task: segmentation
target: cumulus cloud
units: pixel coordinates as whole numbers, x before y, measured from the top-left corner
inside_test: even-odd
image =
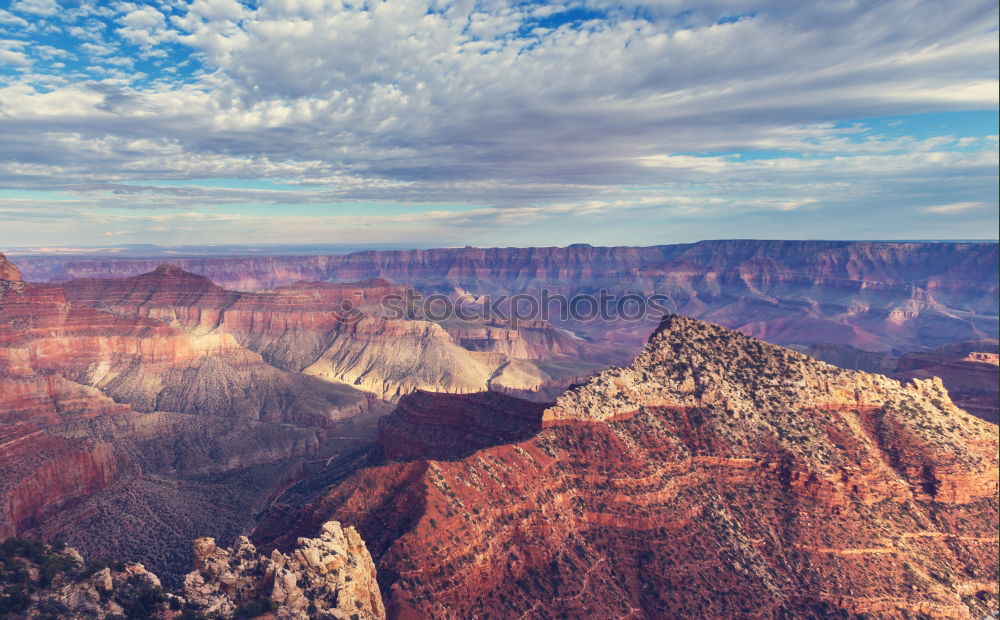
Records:
[[[56,0],[15,0],[11,5],[11,10],[15,12],[46,16],[55,15],[59,10],[59,6]]]
[[[153,6],[145,6],[132,9],[116,21],[123,25],[116,32],[124,39],[145,49],[174,38],[176,34],[173,30],[168,29],[165,16]]]
[[[0,9],[0,25],[10,25],[20,27],[28,27],[28,22],[24,19],[5,10]]]
[[[15,67],[31,67],[32,61],[23,50],[26,46],[25,41],[0,39],[0,65],[7,65]]]

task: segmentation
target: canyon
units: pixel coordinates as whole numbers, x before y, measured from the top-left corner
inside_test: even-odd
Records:
[[[450,248],[429,250],[371,251],[322,256],[178,257],[169,261],[182,269],[205,276],[222,287],[238,290],[266,290],[300,281],[339,283],[381,278],[431,294],[489,296],[550,293],[568,295],[611,293],[663,294],[672,298],[671,311],[720,324],[781,345],[828,343],[846,345],[869,351],[895,354],[981,338],[997,338],[997,243],[914,243],[878,242],[724,240],[648,247],[620,247]],[[154,270],[163,260],[51,256],[23,256],[17,260],[29,281],[63,281],[78,278],[129,277]],[[550,319],[556,326],[574,329],[596,341],[620,345],[617,363],[625,363],[640,350],[659,317],[609,326],[607,322]]]
[[[627,367],[609,369],[565,393],[536,419],[541,428],[531,437],[506,443],[498,433],[494,444],[463,456],[440,453],[443,436],[456,437],[454,406],[441,405],[437,421],[424,402],[400,408],[381,425],[383,451],[398,458],[359,471],[258,528],[257,546],[283,549],[331,518],[356,527],[373,555],[390,618],[540,617],[743,617],[750,618],[907,617],[980,618],[997,608],[998,446],[996,427],[955,407],[938,379],[916,379],[905,384],[880,375],[844,370],[724,328],[680,316],[665,318],[642,353]],[[428,431],[434,442],[406,432],[416,419],[451,432]],[[470,414],[479,424],[502,430],[487,414]]]
[[[322,256],[175,257],[175,275],[159,274],[161,259],[54,256],[23,256],[24,269],[31,279],[62,282],[74,302],[178,322],[186,329],[206,332],[222,324],[245,346],[279,368],[354,385],[392,401],[413,390],[469,392],[487,388],[534,400],[551,401],[565,388],[610,365],[625,365],[638,353],[662,312],[648,312],[636,321],[569,316],[559,303],[541,305],[551,313],[539,322],[522,321],[517,330],[501,319],[387,322],[379,300],[412,292],[466,300],[466,308],[481,313],[489,302],[503,296],[526,295],[542,301],[546,296],[661,295],[666,310],[716,323],[844,367],[903,377],[909,362],[901,358],[966,343],[979,343],[975,353],[998,353],[998,244],[725,240],[652,247],[462,248],[354,253]],[[964,363],[957,367],[937,365],[955,400],[986,420],[997,420],[995,371],[988,365]],[[170,299],[170,293],[150,291],[151,283],[172,277],[193,295]],[[335,322],[328,308],[349,302],[358,321]],[[966,369],[981,377],[973,389],[960,377]],[[308,317],[306,324],[286,312],[297,304]],[[123,285],[138,275],[148,282]],[[410,355],[411,350],[420,350],[419,363]],[[269,323],[277,310],[282,319]]]
[[[308,617],[310,604],[350,617],[337,601],[359,602],[358,617],[776,617],[880,616],[976,617],[997,608],[997,244],[724,241],[646,248],[471,248],[358,253],[343,256],[143,259],[26,257],[16,266],[0,254],[0,537],[66,541],[88,557],[142,562],[179,599],[231,616],[240,607],[280,601],[286,617]],[[486,311],[491,297],[506,295],[598,295],[664,295],[670,308],[633,321],[530,316],[513,324]],[[468,302],[469,315],[439,317],[422,305],[397,314],[384,300],[433,295]],[[342,561],[311,550],[329,543],[366,568],[347,582],[327,575]]]
[[[204,338],[226,335],[276,368],[325,379],[334,385],[352,385],[390,401],[418,389],[454,392],[473,392],[487,389],[494,380],[510,389],[531,391],[571,374],[576,375],[597,369],[599,363],[586,363],[587,349],[569,334],[538,320],[514,328],[472,318],[435,321],[416,315],[400,319],[387,316],[380,302],[392,294],[403,299],[407,289],[378,278],[343,284],[298,282],[269,291],[256,293],[226,291],[206,278],[163,264],[150,273],[128,278],[72,280],[61,285],[74,305],[104,309],[119,315],[157,319]],[[544,363],[563,359],[563,365]],[[506,371],[511,363],[518,373]]]
[[[305,461],[353,450],[374,440],[375,422],[387,406],[375,396],[349,386],[275,368],[227,334],[189,332],[154,318],[118,314],[73,303],[61,286],[24,282],[8,260],[0,258],[4,278],[0,287],[0,537],[31,535],[70,540],[87,553],[142,556],[156,569],[174,575],[187,564],[186,541],[206,533],[228,538],[251,526],[254,514],[266,505],[267,497],[295,478]],[[153,527],[147,515],[156,515],[161,527]],[[102,540],[94,539],[93,531],[104,532]]]
[[[141,560],[174,585],[188,561],[184,541],[207,534],[226,541],[247,530],[272,496],[331,458],[365,452],[376,440],[376,421],[397,400],[419,389],[453,393],[477,393],[492,387],[543,400],[551,389],[602,366],[585,360],[579,340],[539,320],[513,329],[473,318],[441,323],[415,316],[399,319],[383,317],[378,300],[405,290],[380,278],[345,284],[296,282],[267,292],[250,293],[224,290],[205,278],[168,264],[131,278],[77,280],[57,284],[24,282],[14,265],[3,258],[4,280],[0,281],[0,419],[1,423],[0,537],[29,535],[68,540],[86,554],[109,554]],[[159,527],[137,526],[153,514]],[[102,541],[94,541],[92,531],[106,532]]]

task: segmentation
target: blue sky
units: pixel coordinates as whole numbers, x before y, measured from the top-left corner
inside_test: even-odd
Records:
[[[5,246],[244,243],[372,243],[466,245],[656,244],[711,238],[995,238],[998,225],[998,9],[995,1],[788,2],[775,0],[502,2],[496,1],[160,0],[153,2],[0,1],[0,251]]]

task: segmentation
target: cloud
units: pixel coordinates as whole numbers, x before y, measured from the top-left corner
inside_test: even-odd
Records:
[[[27,67],[32,64],[30,59],[22,52],[6,49],[0,49],[0,64],[10,65],[17,67]]]
[[[117,29],[117,33],[124,39],[145,49],[172,39],[176,36],[175,32],[167,28],[166,20],[163,14],[155,8],[150,6],[143,6],[130,11],[117,20],[123,26]]]
[[[210,208],[245,203],[325,205],[332,214],[343,201],[479,205],[476,216],[434,215],[433,222],[528,222],[552,213],[593,217],[614,212],[656,218],[701,218],[707,231],[725,211],[792,219],[804,234],[834,213],[862,221],[902,213],[934,219],[935,208],[961,202],[993,204],[996,184],[996,145],[985,136],[890,133],[859,119],[997,108],[997,6],[977,0],[946,7],[937,2],[813,3],[666,0],[651,5],[590,0],[568,4],[376,2],[356,5],[305,1],[244,4],[232,0],[145,3],[82,3],[58,14],[68,33],[65,49],[78,45],[90,58],[46,76],[31,61],[59,55],[40,46],[2,48],[0,59],[23,70],[0,81],[0,186],[28,190],[72,190],[96,208]],[[198,186],[197,179],[280,179],[293,187],[277,190]],[[163,181],[192,181],[184,188]],[[978,210],[954,211],[972,218]]]
[[[46,16],[50,16],[56,14],[59,10],[59,6],[56,0],[15,0],[11,5],[11,10],[17,12]]]
[[[8,65],[16,67],[28,67],[32,65],[32,60],[21,50],[27,45],[24,41],[0,39],[0,65]]]
[[[940,214],[951,214],[987,208],[987,204],[980,202],[957,202],[957,203],[929,206],[922,208],[926,212]]]
[[[0,25],[11,25],[24,28],[28,26],[28,22],[24,19],[0,8]]]

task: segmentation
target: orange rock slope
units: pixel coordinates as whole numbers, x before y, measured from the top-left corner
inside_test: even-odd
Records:
[[[981,618],[997,609],[998,428],[956,408],[935,378],[904,385],[882,376],[844,370],[717,326],[674,315],[664,321],[631,367],[610,369],[567,393],[543,414],[544,429],[528,440],[483,449],[458,460],[414,460],[361,470],[302,509],[296,527],[280,532],[270,527],[257,533],[258,541],[290,548],[297,534],[312,535],[331,517],[358,529],[373,554],[390,618],[555,617],[646,618],[775,618],[881,617]],[[398,433],[382,442],[406,440]]]

